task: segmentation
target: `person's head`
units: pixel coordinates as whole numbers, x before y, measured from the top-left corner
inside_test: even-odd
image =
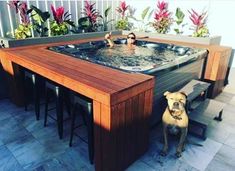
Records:
[[[128,45],[133,44],[135,44],[136,40],[136,35],[132,32],[128,34],[127,37],[127,43]]]

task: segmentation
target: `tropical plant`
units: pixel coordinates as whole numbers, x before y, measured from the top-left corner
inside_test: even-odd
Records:
[[[125,1],[121,1],[120,5],[121,6],[117,7],[116,11],[120,14],[122,19],[126,18],[126,13],[129,7],[130,6],[125,4],[127,3]]]
[[[121,17],[121,19],[117,21],[116,26],[115,25],[116,29],[124,30],[129,29],[129,25],[128,20],[126,13],[129,7],[130,6],[125,4],[127,3],[125,1],[121,1],[120,6],[116,8],[116,10],[119,14]]]
[[[73,26],[74,28],[74,22],[71,21],[69,17],[70,17],[71,14],[68,14],[68,11],[64,13],[64,7],[58,7],[56,10],[52,4],[51,7],[51,8],[53,15],[54,20],[50,22],[51,34],[51,35],[55,36],[56,35],[63,35],[68,34],[69,30],[69,26]]]
[[[193,28],[192,28],[194,31],[192,36],[195,37],[205,37],[209,36],[209,31],[206,25],[207,17],[207,12],[203,12],[200,14],[195,11],[196,10],[191,9],[191,11],[188,10],[188,11],[190,14],[190,20],[191,20],[193,24]]]
[[[78,25],[79,23],[78,29],[84,30],[84,31],[88,32],[92,32],[97,31],[98,25],[98,17],[100,17],[100,16],[99,12],[95,9],[95,3],[88,2],[87,0],[85,2],[85,4],[82,14],[86,15],[84,16],[86,17],[83,17],[78,20]]]
[[[154,20],[153,26],[158,33],[160,33],[164,34],[168,32],[173,21],[171,17],[171,12],[168,11],[168,3],[167,3],[163,1],[162,2],[158,1],[157,8],[157,10],[154,15],[155,22]]]
[[[187,24],[183,24],[183,22],[185,15],[181,10],[182,9],[178,8],[176,10],[175,16],[176,18],[175,23],[177,24],[177,28],[176,28],[173,30],[177,33],[175,34],[183,34],[183,27]]]
[[[32,11],[28,9],[26,2],[14,1],[10,1],[8,4],[10,7],[14,9],[16,14],[20,13],[20,18],[21,22],[15,30],[14,33],[13,37],[15,37],[17,39],[24,39],[30,37],[31,37],[31,30],[32,26],[29,19],[29,13]]]
[[[49,12],[43,12],[39,9],[36,7],[32,5],[30,7],[32,11],[31,14],[31,15],[33,22],[33,26],[34,30],[38,33],[40,37],[44,37],[47,36],[48,28],[46,26],[46,22],[50,17],[50,16]]]
[[[137,22],[138,26],[136,29],[139,31],[144,31],[144,32],[148,30],[148,27],[151,23],[149,21],[153,13],[153,10],[150,10],[150,7],[146,7],[142,12],[141,14],[141,18],[139,19],[134,18],[136,17],[129,17],[135,20]]]
[[[104,12],[104,16],[101,15],[100,17],[102,20],[102,24],[99,26],[101,26],[103,31],[107,31],[108,29],[108,24],[113,21],[113,19],[109,20],[108,21],[108,16],[110,12],[111,8],[111,6],[110,6],[107,8],[106,9]]]
[[[72,31],[76,33],[83,32],[93,32],[97,29],[95,28],[94,28],[92,23],[89,17],[81,17],[80,19],[79,17],[78,24],[78,28],[75,30]]]

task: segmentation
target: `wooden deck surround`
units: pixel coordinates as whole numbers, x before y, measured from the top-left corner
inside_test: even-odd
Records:
[[[82,41],[76,41],[24,47],[5,49],[0,51],[0,57],[4,70],[9,73],[8,82],[10,82],[11,96],[13,101],[18,104],[22,103],[22,99],[23,95],[21,89],[22,84],[20,83],[18,66],[12,63],[18,64],[62,85],[93,99],[93,105],[95,128],[94,126],[95,136],[95,166],[96,170],[122,170],[144,153],[148,146],[148,119],[152,109],[154,78],[143,74],[135,74],[127,73],[106,67],[94,64],[83,60],[77,59],[61,54],[46,50],[45,47],[55,45],[70,43],[80,43],[99,39],[87,39]],[[141,39],[157,42],[168,43],[196,47],[207,48],[209,52],[204,78],[214,83],[212,90],[212,98],[222,91],[225,77],[232,48],[215,45],[202,45],[178,42],[166,41],[158,39]]]
[[[207,63],[205,67],[205,72],[204,79],[212,84],[212,85],[209,90],[209,95],[212,99],[213,98],[219,94],[220,93],[221,93],[224,87],[224,83],[226,76],[227,71],[230,57],[231,55],[232,49],[231,47],[216,45],[204,45],[192,43],[187,43],[175,41],[168,41],[160,39],[145,39],[148,40],[163,43],[173,44],[186,46],[200,48],[205,48],[209,51],[209,55],[207,59]]]
[[[149,130],[148,119],[151,113],[152,109],[154,78],[148,75],[128,73],[123,72],[64,55],[46,49],[47,45],[32,46],[4,49],[0,49],[0,58],[4,69],[8,74],[8,82],[11,86],[12,98],[16,103],[21,104],[23,95],[20,90],[21,84],[18,73],[18,65],[25,67],[37,73],[74,91],[93,99],[94,130],[95,166],[96,170],[101,171],[108,171],[123,170],[147,151],[148,146]],[[70,43],[80,43],[99,39],[85,39],[87,40],[51,44],[48,46]]]

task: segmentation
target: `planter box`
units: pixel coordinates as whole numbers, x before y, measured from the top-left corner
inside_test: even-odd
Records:
[[[206,45],[220,45],[221,40],[221,36],[203,37],[193,37],[181,35],[162,34],[155,33],[137,32],[134,31],[137,37],[138,36],[142,37],[143,36],[148,36],[150,38],[154,38],[164,40],[170,41],[174,41],[186,43],[190,43]],[[122,34],[126,35],[132,31],[123,31]]]
[[[2,42],[5,46],[6,48],[11,47],[15,47],[31,45],[35,45],[48,43],[63,42],[67,41],[80,40],[86,38],[96,38],[104,36],[107,33],[109,33],[109,31],[105,32],[96,32],[86,33],[76,34],[66,35],[47,37],[39,37],[23,39],[15,40],[17,39],[6,38],[0,37],[0,42]],[[112,31],[112,35],[119,35],[123,32],[119,31]]]

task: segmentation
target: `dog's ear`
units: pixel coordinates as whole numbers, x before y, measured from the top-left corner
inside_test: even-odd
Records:
[[[185,96],[186,100],[187,98],[187,94],[184,92],[180,92],[181,94]]]
[[[167,90],[164,94],[164,96],[166,96],[171,93],[168,91]]]

